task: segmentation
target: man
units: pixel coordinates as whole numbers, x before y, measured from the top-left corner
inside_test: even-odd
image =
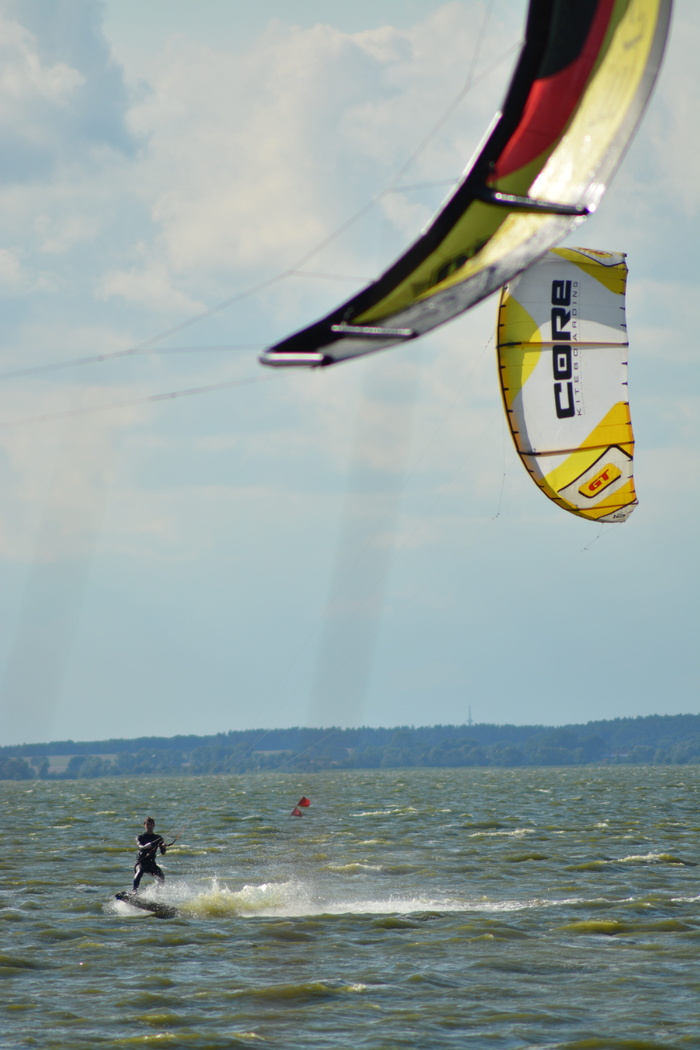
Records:
[[[133,892],[137,891],[143,874],[153,875],[161,885],[165,878],[163,872],[156,862],[156,857],[159,849],[161,854],[165,854],[167,847],[162,837],[154,833],[155,823],[154,818],[148,816],[144,822],[145,832],[137,836],[136,840],[139,850],[134,870]]]

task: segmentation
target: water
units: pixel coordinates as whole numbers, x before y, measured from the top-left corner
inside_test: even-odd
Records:
[[[700,914],[699,767],[370,771],[293,775],[1,783],[3,821],[0,1047],[9,1048],[157,1047],[392,1048],[640,1048],[700,1047]],[[163,920],[113,901],[114,892],[130,887],[134,837],[150,812],[162,833],[186,830],[161,863],[168,877],[161,899],[179,908],[177,917]],[[302,793],[313,803],[301,819],[288,815]],[[147,876],[141,888],[156,895]]]

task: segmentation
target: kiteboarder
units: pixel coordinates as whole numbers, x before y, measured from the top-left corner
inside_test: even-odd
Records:
[[[153,817],[149,816],[144,821],[145,832],[137,836],[136,840],[139,851],[134,869],[133,892],[137,891],[143,874],[149,874],[158,880],[159,884],[163,884],[165,877],[163,872],[156,862],[157,851],[164,855],[168,846],[160,835],[154,834],[155,822]]]

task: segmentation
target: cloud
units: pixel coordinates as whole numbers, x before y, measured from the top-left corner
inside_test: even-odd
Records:
[[[292,266],[311,251],[308,268],[367,280],[416,235],[445,191],[444,185],[426,198],[398,186],[368,217],[318,253],[317,246],[386,185],[465,83],[464,55],[473,52],[476,30],[470,4],[446,4],[410,29],[382,28],[353,35],[325,24],[303,28],[277,23],[243,55],[175,35],[147,66],[147,81],[129,96],[121,67],[113,60],[101,28],[101,5],[75,0],[0,0],[5,52],[5,79],[0,81],[0,156],[15,158],[0,195],[0,234],[26,273],[35,275],[29,286],[52,307],[57,329],[74,296],[73,315],[117,299],[140,322],[160,326],[163,314],[185,316],[231,296],[231,291]],[[496,104],[481,89],[468,98],[459,120],[421,152],[411,176],[414,181],[457,174]],[[305,283],[268,300],[258,313],[267,323],[259,338],[266,342],[278,318],[287,323],[328,296],[328,285]],[[87,273],[92,286],[72,280],[70,275]]]
[[[138,265],[128,270],[117,270],[106,273],[97,283],[97,295],[105,300],[115,297],[146,306],[152,311],[159,311],[171,315],[191,314],[204,310],[204,305],[176,288],[162,261],[153,260],[140,267]]]
[[[9,250],[5,249],[0,249],[0,295],[13,294],[25,287],[27,282],[27,277],[16,254]]]
[[[76,0],[4,0],[0,5],[0,174],[4,183],[49,177],[59,163],[73,163],[99,146],[127,152],[133,151],[133,140],[123,123],[128,100],[120,69],[111,58],[100,28],[101,10],[98,4],[86,4]]]
[[[384,187],[409,156],[411,147],[431,130],[465,82],[464,54],[473,51],[475,31],[469,5],[449,4],[407,31],[388,27],[352,35],[325,24],[304,29],[277,23],[247,54],[237,55],[179,37],[171,38],[165,53],[154,60],[148,92],[130,112],[130,128],[148,142],[138,176],[139,193],[148,205],[168,264],[175,272],[285,268],[293,264]],[[457,132],[441,137],[439,148],[424,152],[411,178],[457,176],[498,101],[484,101],[484,91],[474,92]],[[326,267],[372,272],[365,232],[359,239],[347,238],[322,256]],[[388,222],[416,233],[428,214],[408,199],[387,198],[385,219],[375,216],[375,225]]]
[[[42,318],[51,330],[50,342],[58,346],[79,319],[83,322],[95,301],[86,287],[85,273],[93,277],[115,265],[114,255],[144,236],[143,216],[128,189],[130,180],[126,170],[134,160],[136,140],[124,123],[130,101],[120,68],[112,58],[101,28],[102,4],[77,0],[0,0],[0,291],[5,301],[3,334],[32,364],[37,347],[23,341],[23,331],[35,331]]]

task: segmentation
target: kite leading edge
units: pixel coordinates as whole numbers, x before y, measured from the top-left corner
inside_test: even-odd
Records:
[[[672,0],[530,0],[524,42],[502,109],[479,155],[427,230],[382,276],[320,320],[267,349],[259,358],[264,365],[320,367],[415,339],[465,311],[521,273],[595,210],[636,129],[657,78],[669,26]]]

